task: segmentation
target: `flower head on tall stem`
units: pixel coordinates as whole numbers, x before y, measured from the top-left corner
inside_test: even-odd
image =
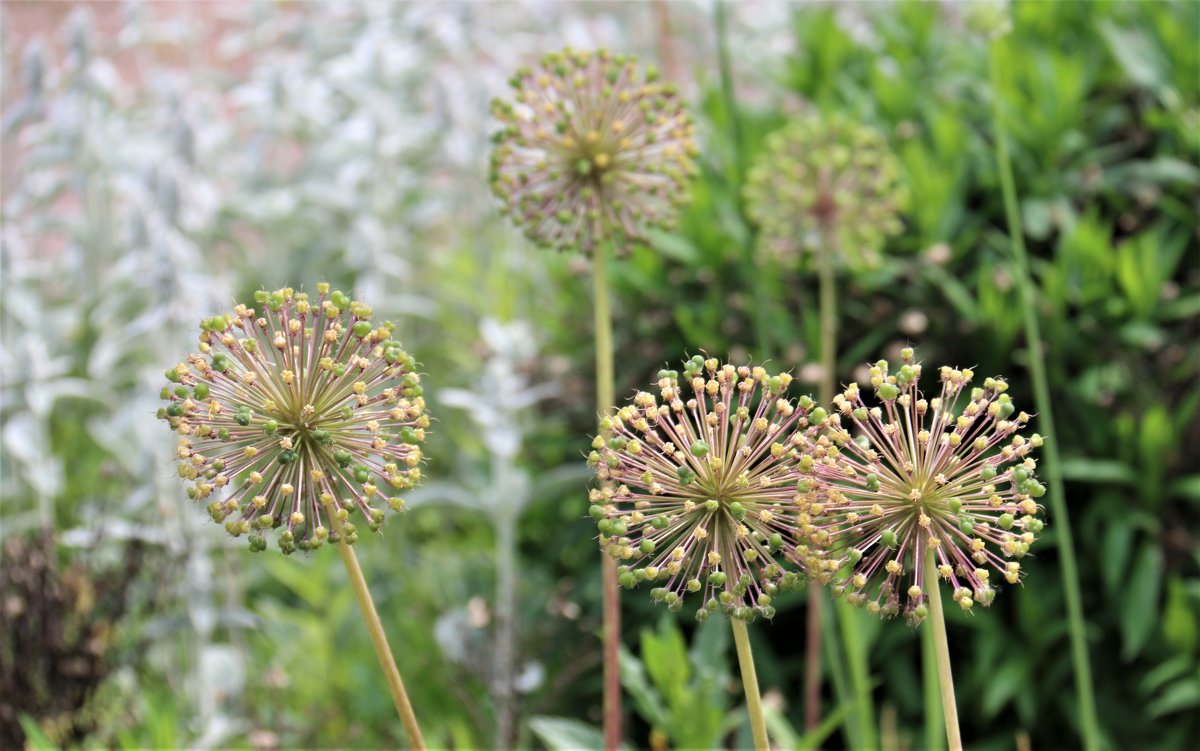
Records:
[[[802,458],[802,469],[812,476],[811,492],[821,495],[827,557],[817,578],[838,580],[833,593],[884,617],[904,613],[913,624],[927,615],[926,594],[937,583],[924,580],[926,551],[933,550],[939,578],[951,586],[953,600],[964,609],[992,603],[996,578],[1015,584],[1022,576],[1019,562],[1043,527],[1037,500],[1046,490],[1034,477],[1036,462],[1029,454],[1043,442],[1039,435],[1019,435],[1031,416],[1015,410],[1003,378],[986,378],[981,387],[969,388],[974,372],[944,367],[939,370],[940,392],[927,400],[917,386],[923,371],[910,348],[904,349],[900,369],[890,373],[887,361],[880,361],[870,368],[871,384],[882,405],[868,408],[856,383],[834,398],[836,410],[815,458]]]
[[[687,199],[686,184],[694,173],[694,128],[673,85],[661,82],[654,67],[640,74],[636,58],[599,51],[566,50],[546,55],[535,68],[521,68],[511,80],[512,100],[496,100],[491,109],[503,127],[496,134],[489,178],[494,192],[504,203],[505,210],[533,241],[548,248],[592,250],[597,242],[610,237],[622,251],[634,240],[643,239],[646,228],[673,224],[676,206]]]
[[[677,371],[660,370],[657,395],[643,390],[603,422],[589,459],[603,485],[591,492],[591,515],[598,523],[602,548],[621,563],[618,581],[627,588],[649,582],[653,598],[677,612],[688,595],[697,595],[699,620],[718,610],[740,620],[773,616],[775,594],[801,584],[798,574],[782,570],[787,557],[805,561],[809,551],[806,543],[797,542],[813,529],[802,498],[797,493],[799,447],[812,439],[827,415],[807,396],[793,402],[784,395],[792,378],[788,374],[770,375],[762,367],[736,367],[697,355],[685,363],[682,382]]]
[[[824,117],[811,115],[799,117],[767,137],[764,151],[748,172],[745,192],[748,215],[760,228],[760,242],[765,250],[782,259],[807,249],[823,253],[821,234],[836,233],[837,245],[849,260],[872,263],[887,237],[898,233],[903,228],[898,215],[908,199],[900,177],[900,167],[880,132],[841,116]]]
[[[372,309],[321,283],[316,301],[290,288],[255,293],[261,311],[239,304],[233,313],[202,320],[198,351],[166,371],[165,406],[158,414],[178,436],[176,451],[179,475],[190,482],[188,497],[206,502],[209,515],[233,536],[247,535],[252,551],[266,549],[265,531],[282,527],[277,543],[284,553],[318,548],[327,540],[336,540],[336,532],[326,525],[328,515],[337,514],[348,543],[357,541],[355,526],[348,522],[351,511],[360,511],[370,529],[377,531],[385,521],[384,507],[400,512],[405,503],[396,493],[413,487],[420,480],[421,444],[429,423],[415,362],[392,337],[393,325],[372,323]]]

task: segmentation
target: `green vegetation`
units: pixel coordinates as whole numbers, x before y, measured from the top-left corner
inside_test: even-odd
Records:
[[[47,597],[22,596],[23,617],[38,617],[95,648],[86,701],[15,702],[48,694],[44,685],[14,693],[10,676],[54,675],[0,627],[0,739],[24,738],[29,747],[398,747],[406,740],[343,566],[333,550],[253,553],[210,521],[174,475],[173,441],[155,416],[164,368],[195,348],[196,324],[260,290],[327,280],[371,304],[418,363],[431,422],[419,486],[378,535],[360,523],[355,551],[429,747],[599,748],[602,742],[602,587],[586,460],[596,428],[591,264],[585,254],[537,249],[508,224],[488,186],[489,107],[510,72],[564,46],[563,28],[605,37],[620,28],[630,49],[678,85],[696,132],[695,174],[675,225],[606,257],[618,404],[695,354],[792,373],[791,396],[820,390],[823,353],[836,353],[836,383],[869,380],[868,364],[914,345],[931,375],[943,363],[1006,379],[1011,397],[1057,448],[1038,452],[1045,529],[1021,564],[1022,582],[968,613],[946,594],[945,622],[963,744],[973,749],[1082,747],[1088,713],[1075,678],[1080,657],[1089,660],[1100,748],[1189,749],[1200,732],[1200,161],[1200,5],[1150,2],[1018,2],[989,20],[936,3],[729,6],[718,13],[624,5],[489,6],[248,4],[220,24],[199,17],[181,25],[158,3],[96,22],[80,11],[38,37],[4,25],[4,221],[0,334],[0,535],[7,573],[39,549],[9,542],[54,530]],[[882,748],[936,748],[945,741],[938,687],[922,680],[936,665],[921,629],[826,607],[818,724],[806,729],[804,673],[809,588],[778,595],[748,630],[768,735],[779,746],[840,748],[874,736]],[[878,253],[844,252],[824,275],[822,246],[770,254],[746,185],[769,185],[773,133],[810,114],[871,129],[894,155],[905,194],[898,231],[866,232]],[[729,625],[670,613],[642,590],[621,595],[624,741],[627,748],[750,747],[754,744]],[[836,283],[835,326],[822,325],[821,277]],[[1077,570],[1081,620],[1070,620],[1069,569]],[[1075,566],[1065,565],[1063,508],[1069,513]],[[998,20],[1012,28],[992,40],[985,25]]]

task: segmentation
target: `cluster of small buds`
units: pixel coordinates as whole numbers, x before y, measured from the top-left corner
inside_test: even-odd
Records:
[[[277,543],[284,553],[318,548],[342,529],[349,544],[358,538],[349,513],[359,511],[373,532],[385,523],[384,507],[400,512],[405,503],[396,493],[413,487],[420,480],[421,444],[429,423],[415,362],[392,337],[393,325],[372,323],[370,307],[318,283],[318,301],[290,288],[254,294],[262,312],[239,303],[232,314],[207,318],[200,325],[199,351],[164,373],[169,383],[160,396],[169,404],[158,413],[179,437],[176,452],[179,475],[190,482],[188,497],[207,502],[208,514],[234,536],[248,535],[251,550],[265,550],[264,531],[282,527]],[[338,522],[332,530],[325,522],[334,513]]]
[[[993,602],[993,572],[1014,585],[1021,578],[1019,561],[1044,526],[1037,501],[1046,490],[1034,477],[1036,462],[1029,454],[1043,442],[1036,433],[1027,439],[1017,432],[1031,419],[1025,412],[1016,413],[1003,379],[987,377],[981,387],[970,388],[973,371],[940,368],[940,396],[926,400],[917,387],[922,370],[909,347],[902,351],[902,366],[893,374],[885,360],[870,367],[871,385],[883,406],[867,407],[856,383],[834,398],[835,412],[827,424],[828,448],[820,458],[802,457],[802,468],[825,503],[820,521],[827,557],[809,570],[820,582],[836,581],[833,594],[888,618],[903,611],[912,624],[918,623],[927,615],[926,591],[937,583],[925,581],[925,558],[932,551],[938,576],[951,586],[954,600],[964,609]]]
[[[536,244],[560,249],[578,248],[591,252],[596,243],[610,238],[619,250],[626,250],[631,241],[642,239],[647,228],[673,225],[677,205],[687,200],[687,184],[695,172],[694,128],[673,85],[659,81],[654,67],[639,75],[636,58],[599,51],[567,50],[546,55],[536,68],[521,68],[512,79],[512,101],[495,100],[491,109],[503,127],[495,134],[490,176],[493,191],[504,203],[505,210]]]
[[[762,247],[777,257],[788,258],[807,248],[817,252],[828,252],[821,244],[821,235],[834,234],[846,261],[873,264],[887,237],[898,233],[903,227],[898,215],[907,201],[907,193],[900,179],[900,167],[880,132],[840,116],[802,116],[768,137],[762,155],[748,172],[745,191],[748,214],[759,227]]]
[[[799,447],[812,441],[827,416],[807,395],[793,402],[785,395],[792,378],[788,374],[770,375],[761,367],[735,367],[696,355],[684,365],[683,380],[676,370],[659,371],[658,394],[639,392],[613,415],[604,419],[588,460],[602,483],[591,491],[590,515],[598,522],[602,549],[619,561],[618,582],[628,589],[647,582],[653,598],[677,612],[691,593],[699,599],[698,620],[716,611],[741,620],[774,616],[774,597],[803,583],[801,575],[782,569],[787,559],[806,560],[808,545],[797,543],[815,530],[797,491]]]

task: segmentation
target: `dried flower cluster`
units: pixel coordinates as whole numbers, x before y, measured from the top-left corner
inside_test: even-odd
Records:
[[[812,571],[820,581],[838,580],[834,592],[874,613],[892,617],[902,611],[914,624],[926,616],[926,590],[935,583],[925,580],[925,557],[932,552],[939,577],[951,585],[954,600],[964,609],[993,601],[995,578],[1018,583],[1021,559],[1043,527],[1037,500],[1046,490],[1034,477],[1036,462],[1029,454],[1043,442],[1036,433],[1026,439],[1018,433],[1030,416],[1015,410],[1003,379],[987,377],[981,387],[970,388],[973,371],[942,367],[939,372],[940,393],[927,400],[917,387],[923,368],[913,360],[912,349],[903,350],[901,367],[892,374],[886,361],[879,361],[870,370],[872,386],[882,406],[867,407],[856,383],[834,398],[836,411],[829,421],[827,436],[802,463],[824,505],[821,520],[827,559]]]
[[[536,68],[521,68],[512,79],[512,101],[494,101],[492,110],[503,127],[496,134],[489,179],[494,192],[504,203],[505,210],[535,243],[553,248],[593,250],[595,243],[611,239],[618,249],[626,249],[631,241],[643,238],[646,228],[673,224],[676,206],[687,199],[686,185],[694,173],[694,128],[673,85],[661,82],[653,67],[639,75],[636,58],[599,52],[567,50],[546,55]]]
[[[745,191],[748,214],[760,228],[760,241],[764,249],[778,257],[788,258],[805,249],[828,253],[833,243],[847,261],[873,263],[886,238],[903,229],[898,215],[908,198],[900,177],[900,167],[880,132],[843,117],[803,116],[768,137],[762,155],[748,172]]]
[[[626,588],[649,582],[654,599],[678,611],[689,594],[697,595],[699,620],[716,610],[742,620],[774,615],[773,596],[802,582],[799,574],[783,571],[784,558],[803,559],[809,554],[803,536],[812,527],[803,508],[797,508],[798,448],[811,441],[826,413],[805,396],[794,403],[784,395],[792,378],[788,374],[770,375],[761,367],[737,367],[696,356],[685,364],[682,382],[676,370],[660,371],[657,394],[640,392],[613,416],[603,420],[589,461],[605,484],[591,492],[591,514],[598,522],[602,547],[620,562],[619,581]]]
[[[248,535],[252,551],[265,549],[264,530],[283,527],[277,542],[284,553],[317,548],[337,534],[324,523],[334,513],[350,544],[358,537],[349,512],[359,510],[371,530],[378,530],[385,520],[384,506],[398,512],[405,504],[395,492],[411,488],[420,480],[421,444],[429,423],[415,362],[392,337],[391,323],[373,324],[369,307],[319,283],[317,302],[289,288],[254,295],[262,311],[238,304],[233,314],[202,320],[199,351],[165,372],[169,384],[161,394],[168,404],[159,414],[179,436],[176,452],[179,475],[191,482],[188,497],[207,502],[210,516],[234,536]]]

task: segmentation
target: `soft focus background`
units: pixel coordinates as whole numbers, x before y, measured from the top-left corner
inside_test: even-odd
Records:
[[[428,739],[435,746],[583,747],[595,743],[600,708],[599,561],[586,509],[584,456],[594,424],[588,260],[533,250],[501,218],[486,185],[490,97],[504,94],[511,70],[563,45],[636,52],[682,86],[699,126],[703,169],[679,228],[615,266],[618,394],[626,394],[686,352],[770,361],[815,389],[816,283],[808,258],[787,266],[757,264],[739,185],[765,136],[794,112],[840,112],[882,129],[902,162],[913,205],[879,268],[843,270],[839,380],[859,378],[863,363],[914,342],[925,361],[1009,376],[1018,405],[1033,412],[1028,359],[1044,357],[1051,377],[1101,717],[1112,748],[1185,749],[1200,737],[1200,167],[1200,6],[1193,2],[1015,2],[998,91],[987,80],[987,43],[967,28],[965,3],[735,3],[718,13],[710,3],[55,3],[3,2],[3,171],[0,518],[0,747],[397,747],[403,737],[336,555],[253,554],[190,505],[172,472],[170,435],[154,417],[162,370],[194,347],[197,322],[264,286],[342,284],[397,322],[404,344],[423,364],[435,427],[424,489],[411,497],[412,510],[358,549]],[[1019,588],[1005,588],[989,610],[949,616],[963,733],[974,748],[1059,748],[1079,745],[1053,515]],[[654,748],[748,745],[724,620],[701,628],[628,592],[624,595],[628,744]],[[868,630],[883,737],[892,749],[936,746],[923,729],[918,635],[899,621]],[[803,594],[751,629],[775,738],[785,744],[801,732]],[[1003,97],[1047,351],[1034,354],[1023,343],[992,146],[991,101]],[[509,595],[515,596],[515,697],[502,698],[492,658]],[[515,571],[515,592],[496,592],[497,570]],[[836,727],[826,747],[846,744]]]

